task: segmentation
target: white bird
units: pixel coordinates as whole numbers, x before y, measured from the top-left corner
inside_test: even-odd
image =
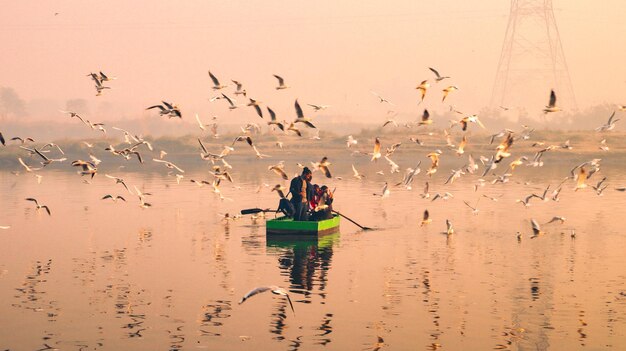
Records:
[[[255,108],[255,110],[259,116],[259,117],[263,118],[263,115],[260,105],[263,102],[250,98],[249,99],[250,102],[246,105],[249,106],[251,106]]]
[[[407,168],[403,177],[402,181],[394,185],[398,186],[403,185],[407,190],[411,190],[412,189],[412,185],[411,185],[413,181],[415,176],[421,172],[421,170],[419,167],[421,163],[421,161],[420,160],[415,168]],[[426,186],[427,187],[428,187],[428,182]],[[427,188],[426,190],[427,193]]]
[[[85,161],[81,160],[74,160],[71,165],[75,167],[81,167],[82,171],[77,172],[82,176],[87,175],[91,175],[92,180],[97,173],[97,169],[96,165],[92,162]]]
[[[277,79],[279,84],[275,89],[277,90],[281,90],[289,88],[290,87],[284,84],[284,79],[280,76],[274,74],[273,76]]]
[[[381,153],[381,145],[380,141],[378,137],[376,137],[375,140],[374,150],[373,151],[371,161],[376,161],[382,156]]]
[[[429,218],[429,212],[426,208],[426,210],[424,210],[423,215],[422,222],[421,220],[420,227],[421,227],[428,224],[432,222],[432,219]]]
[[[316,134],[310,137],[309,139],[314,140],[321,140],[320,134],[320,130],[318,129],[317,128]]]
[[[549,101],[548,105],[543,109],[544,114],[561,111],[562,110],[558,107],[556,107],[556,95],[554,91],[555,90],[551,90]]]
[[[446,219],[446,231],[442,234],[450,235],[454,234],[454,230],[451,221],[448,219]]]
[[[236,91],[233,93],[236,95],[242,95],[245,97],[247,93],[245,89],[243,89],[243,84],[235,80],[231,80],[236,86]]]
[[[565,222],[566,218],[561,216],[554,216],[551,220],[545,223],[546,224],[550,224],[558,221],[561,225],[562,224]]]
[[[428,80],[423,80],[416,88],[418,91],[419,89],[421,93],[421,97],[420,104],[424,100],[427,90],[430,86]]]
[[[36,205],[36,209],[38,210],[43,208],[44,209],[45,209],[49,216],[50,214],[51,216],[51,212],[47,205],[40,205],[36,199],[34,198],[26,198],[25,200],[34,202]]]
[[[133,194],[132,193],[128,187],[125,183],[124,179],[114,176],[107,174],[105,174],[105,177],[112,179],[114,179],[116,182],[116,184],[122,184],[127,191],[131,194]]]
[[[278,175],[283,179],[285,180],[289,180],[289,178],[285,171],[284,170],[284,165],[282,164],[278,164],[276,165],[272,165],[268,167],[268,170],[270,170],[277,174]]]
[[[373,91],[370,91],[372,94],[378,97],[380,103],[382,103],[384,102],[394,106],[396,105],[394,104],[386,99],[387,98],[384,98],[379,94]]]
[[[126,202],[125,198],[122,198],[124,197],[117,195],[119,196],[113,197],[112,195],[108,194],[103,197],[102,196],[102,200],[109,199],[109,198],[113,200],[115,203],[119,200]]]
[[[297,116],[296,121],[295,119],[294,124],[297,123],[302,123],[306,125],[311,128],[316,128],[311,122],[310,118],[304,116],[303,112],[296,98],[295,104],[294,104]]]
[[[356,169],[354,165],[352,165],[353,174],[353,178],[354,177],[357,179],[361,180],[364,176],[365,175],[360,174]]]
[[[255,152],[257,158],[261,159],[271,157],[270,155],[262,154],[259,152],[255,145],[252,145],[252,147]]]
[[[315,109],[313,110],[316,112],[323,110],[331,106],[329,105],[323,105],[307,104],[310,106]]]
[[[228,87],[228,85],[221,85],[218,79],[209,71],[208,72],[208,73],[213,83],[213,85],[212,89],[215,90],[219,90]]]
[[[266,107],[270,115],[270,118],[271,120],[267,122],[269,126],[270,125],[275,125],[282,131],[284,131],[284,124],[277,121],[276,115],[274,111],[268,106]]]
[[[384,157],[388,162],[391,168],[390,173],[399,173],[400,171],[399,172],[400,167],[392,160],[387,156],[384,156]]]
[[[20,158],[18,158],[19,163],[25,168],[26,172],[30,172],[37,171],[42,169],[41,167],[39,168],[33,168],[25,164],[23,160]]]
[[[222,92],[222,96],[225,100],[226,99],[229,104],[229,109],[232,110],[236,109],[242,105],[236,105],[236,100],[232,99],[223,93]]]
[[[374,193],[373,195],[377,196],[381,196],[381,198],[384,198],[389,197],[390,193],[390,191],[388,188],[388,184],[386,181],[385,183],[381,192],[382,193]]]
[[[596,131],[601,132],[613,130],[615,128],[616,124],[619,120],[620,119],[613,120],[613,119],[615,115],[615,111],[613,111],[613,112],[609,118],[608,122],[605,124],[595,129]]]
[[[244,295],[238,303],[241,304],[253,296],[264,292],[269,291],[276,295],[281,295],[286,297],[288,301],[293,312],[295,313],[292,302],[287,291],[281,287],[275,286],[263,286],[255,288]]]
[[[429,125],[433,123],[433,121],[430,117],[430,114],[427,109],[424,109],[420,122],[417,124],[420,126],[425,125]]]
[[[480,198],[479,197],[474,206],[470,205],[467,201],[464,200],[463,203],[471,209],[472,209],[472,213],[475,215],[476,215],[480,212],[479,211],[477,207],[478,203],[480,200]]]
[[[533,236],[531,236],[531,240],[533,238],[535,238],[543,234],[545,234],[541,229],[538,223],[533,219],[531,219],[532,230],[533,232]]]
[[[357,145],[358,141],[355,139],[354,139],[352,135],[349,135],[346,141],[346,144],[349,149],[352,145]]]
[[[442,195],[438,193],[435,194],[432,199],[431,202],[436,200],[440,198],[445,201],[449,199],[454,197],[451,193],[447,192],[446,192]]]
[[[462,167],[461,169],[455,170],[451,170],[451,174],[447,179],[444,184],[450,184],[454,183],[455,180],[461,177],[461,175],[465,175],[465,171],[464,173]]]
[[[601,150],[607,152],[609,151],[609,148],[606,143],[606,139],[602,139],[604,140],[601,140],[599,148]]]
[[[444,102],[449,93],[456,90],[459,90],[458,87],[454,86],[448,86],[448,87],[443,89],[443,95],[442,102]]]
[[[204,131],[206,130],[206,126],[210,126],[210,124],[205,124],[202,122],[201,121],[198,114],[196,112],[195,117],[199,127],[202,131]]]
[[[40,150],[43,150],[49,147],[56,147],[59,151],[61,154],[65,155],[65,154],[61,148],[57,144],[53,143],[48,143],[40,148]]]
[[[449,76],[441,76],[437,70],[433,68],[429,67],[429,70],[433,72],[435,74],[436,78],[436,82],[438,82],[445,79],[450,78]]]
[[[184,174],[184,170],[181,169],[177,166],[171,162],[154,158],[153,157],[153,161],[156,162],[163,163],[167,168],[171,169],[175,169],[180,172]]]

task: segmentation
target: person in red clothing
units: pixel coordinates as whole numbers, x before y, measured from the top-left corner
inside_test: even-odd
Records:
[[[320,220],[329,219],[333,217],[332,210],[333,194],[328,187],[325,185],[319,189],[319,197],[317,201],[316,206],[313,210],[312,220],[318,221]]]
[[[315,209],[317,206],[322,195],[321,189],[318,184],[314,184],[313,187],[313,195],[310,200],[309,203],[309,208],[311,212],[315,211]]]

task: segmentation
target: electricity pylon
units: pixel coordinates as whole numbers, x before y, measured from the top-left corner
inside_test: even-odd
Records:
[[[553,11],[552,0],[511,0],[510,14],[492,94],[491,107],[501,106],[523,108],[529,112],[541,110],[548,102],[550,89],[554,89],[557,95],[557,106],[567,110],[576,110],[577,106],[566,61]]]

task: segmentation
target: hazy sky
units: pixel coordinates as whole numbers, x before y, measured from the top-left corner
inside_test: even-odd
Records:
[[[13,87],[24,100],[52,100],[59,104],[69,99],[83,98],[94,104],[105,102],[125,111],[125,118],[146,115],[144,108],[163,99],[178,103],[191,119],[192,113],[251,119],[255,112],[250,108],[228,113],[223,101],[208,103],[207,98],[214,95],[210,88],[208,68],[225,84],[234,79],[243,82],[249,94],[274,108],[281,118],[293,118],[293,100],[298,97],[301,102],[332,105],[327,114],[340,116],[383,119],[388,108],[378,103],[370,90],[379,92],[397,105],[394,109],[402,113],[417,114],[423,106],[443,111],[448,107],[439,103],[445,80],[430,91],[424,104],[418,107],[416,86],[422,79],[433,79],[427,67],[432,66],[453,77],[448,82],[462,89],[450,95],[448,102],[467,112],[477,111],[489,103],[508,19],[510,2],[502,0],[467,1],[453,0],[425,1],[206,1],[37,1],[25,0],[4,3],[0,16],[0,38],[3,48],[0,70],[0,86]],[[602,103],[626,103],[626,45],[625,2],[620,0],[588,1],[554,1],[555,13],[579,108]],[[99,70],[120,79],[110,83],[112,90],[97,98],[87,73]],[[277,82],[271,74],[281,74],[292,88],[282,91],[273,90]]]

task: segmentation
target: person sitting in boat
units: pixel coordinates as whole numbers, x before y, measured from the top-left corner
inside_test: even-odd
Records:
[[[308,167],[304,167],[301,175],[293,178],[290,184],[290,191],[292,195],[291,200],[295,211],[294,216],[294,220],[299,221],[306,221],[308,218],[308,205],[313,196],[313,188],[310,182],[312,179],[312,173]]]
[[[320,186],[318,184],[314,184],[313,187],[313,195],[309,203],[309,209],[310,211],[314,211],[318,204],[321,197],[322,193]]]
[[[320,189],[321,194],[317,205],[313,211],[312,220],[320,221],[321,220],[329,219],[333,217],[332,210],[333,195],[329,188],[324,184]]]

